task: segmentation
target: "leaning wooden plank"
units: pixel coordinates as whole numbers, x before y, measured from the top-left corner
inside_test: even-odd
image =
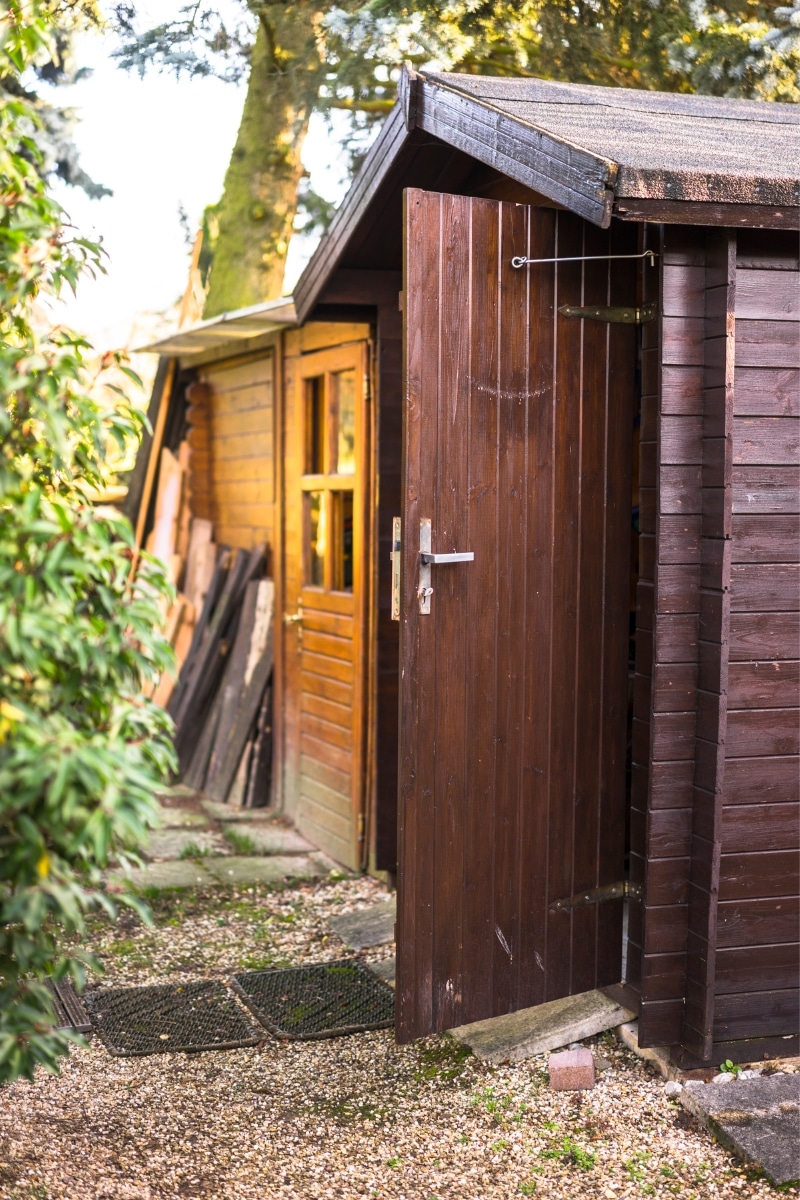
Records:
[[[228,547],[221,547],[218,554],[216,566],[202,607],[197,618],[192,641],[185,665],[168,710],[174,719],[183,695],[192,677],[201,645],[215,608],[224,588],[231,562],[231,553]]]
[[[215,737],[221,702],[221,692],[217,691],[205,720],[201,725],[199,721],[195,727],[197,736],[194,741],[189,740],[184,751],[185,765],[182,775],[182,783],[198,791],[203,791],[211,751]]]
[[[204,789],[210,796],[217,798],[215,792],[215,780],[226,749],[228,737],[233,726],[242,691],[245,684],[245,677],[256,620],[260,592],[267,581],[251,581],[246,587],[236,636],[226,669],[224,679],[220,689],[221,701],[219,718],[205,782]]]
[[[260,708],[256,730],[256,734],[250,766],[247,789],[244,800],[244,806],[248,808],[263,807],[269,804],[271,796],[272,731],[271,727],[272,687],[268,683]]]
[[[191,505],[189,468],[190,448],[188,442],[185,440],[180,443],[177,459],[181,472],[181,495],[176,530],[175,552],[179,555],[185,569],[189,546],[191,527]],[[178,586],[184,586],[184,578],[178,578]]]
[[[267,642],[262,655],[245,690],[229,740],[225,757],[220,770],[218,786],[222,795],[226,797],[234,779],[245,745],[253,730],[264,690],[271,674],[273,663],[273,630],[270,626]]]
[[[136,544],[141,547],[142,539],[140,531],[143,527],[150,494],[145,490],[151,460],[157,464],[161,441],[159,436],[154,450],[155,434],[160,426],[163,432],[163,421],[160,417],[162,408],[166,409],[174,375],[175,360],[162,357],[159,360],[147,410],[149,428],[144,429],[136,457],[135,465],[128,478],[128,491],[122,507],[123,514],[129,519],[136,532]],[[143,512],[143,517],[140,525],[140,516]]]
[[[191,521],[185,571],[184,592],[192,604],[199,609],[202,605],[204,596],[203,581],[208,585],[213,571],[215,560],[213,556],[213,527],[211,521],[194,517]]]
[[[175,455],[166,447],[162,450],[157,493],[152,553],[167,565],[176,551],[177,531],[183,485],[183,472]]]
[[[253,750],[254,738],[250,738],[247,742],[227,798],[227,803],[233,808],[243,808],[250,765]]]
[[[179,623],[173,636],[170,640],[175,652],[176,664],[174,670],[164,672],[153,697],[155,702],[162,707],[166,707],[173,692],[190,647],[194,628],[194,611],[191,605],[185,597],[179,597],[183,602]]]
[[[230,571],[226,583],[208,627],[207,634],[198,652],[196,665],[175,716],[176,731],[175,744],[179,757],[182,761],[186,727],[199,719],[220,680],[230,639],[235,636],[235,625],[238,619],[241,596],[247,583],[264,573],[265,551],[261,548],[246,555],[240,552]]]

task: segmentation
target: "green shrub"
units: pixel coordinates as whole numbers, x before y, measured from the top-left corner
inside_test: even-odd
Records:
[[[69,1046],[69,1036],[54,1029],[54,1015],[43,977],[70,974],[79,987],[85,978],[80,943],[86,911],[98,906],[114,911],[100,876],[111,855],[134,854],[158,815],[154,794],[173,766],[170,723],[163,711],[141,696],[142,684],[170,663],[171,651],[159,632],[161,603],[170,593],[162,568],[145,557],[134,584],[129,581],[134,547],[129,525],[115,512],[91,505],[89,495],[106,484],[110,459],[140,432],[141,419],[115,385],[103,385],[103,372],[124,369],[117,356],[106,356],[97,371],[90,367],[91,346],[63,328],[42,329],[46,298],[75,285],[83,272],[103,270],[99,247],[69,235],[61,210],[48,195],[36,116],[23,100],[5,99],[0,111],[0,1082],[32,1073],[38,1063],[53,1071]],[[17,80],[22,97],[26,70],[51,51],[53,5],[10,0],[0,38],[0,80]]]

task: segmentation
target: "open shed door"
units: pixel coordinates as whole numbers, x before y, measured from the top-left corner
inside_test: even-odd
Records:
[[[622,900],[609,891],[623,880],[632,430],[635,413],[636,334],[632,326],[557,314],[560,305],[633,305],[636,275],[633,263],[607,260],[512,267],[511,257],[554,258],[636,252],[634,230],[601,231],[569,213],[411,189],[406,193],[405,336],[406,399],[401,618],[401,689],[397,1037],[401,1041],[621,980]],[[427,582],[420,549],[439,555],[473,553],[474,560],[431,564]]]

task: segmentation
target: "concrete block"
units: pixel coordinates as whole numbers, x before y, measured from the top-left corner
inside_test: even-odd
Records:
[[[545,1003],[513,1013],[461,1026],[450,1031],[454,1037],[470,1047],[475,1055],[484,1061],[496,1063],[520,1061],[537,1054],[556,1049],[603,1032],[631,1019],[634,1014],[599,991],[592,991]]]
[[[593,1056],[590,1050],[584,1047],[573,1050],[566,1050],[550,1055],[548,1066],[551,1088],[555,1090],[564,1090],[575,1091],[592,1089],[595,1084],[595,1073]]]
[[[394,941],[394,929],[396,917],[396,901],[393,896],[373,903],[368,907],[357,911],[330,918],[328,923],[334,931],[349,948],[358,949],[390,944]]]
[[[720,1142],[740,1157],[761,1167],[776,1185],[800,1181],[800,1075],[778,1073],[773,1075],[704,1084],[692,1081],[686,1083],[680,1098],[682,1104],[715,1135]]]
[[[232,856],[225,858],[213,858],[204,860],[208,870],[220,884],[243,885],[254,883],[264,883],[270,885],[280,884],[290,879],[308,881],[323,877],[326,873],[317,866],[312,857],[298,856],[266,856],[262,857],[242,856]]]

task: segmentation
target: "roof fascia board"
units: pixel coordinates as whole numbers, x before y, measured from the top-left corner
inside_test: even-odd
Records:
[[[417,127],[462,150],[486,165],[540,193],[604,229],[610,224],[613,193],[618,171],[617,164],[544,132],[507,114],[489,103],[420,76],[416,82],[415,116]]]
[[[632,198],[701,203],[722,203],[787,207],[800,206],[800,179],[794,178],[746,176],[731,173],[684,171],[676,169],[662,170],[646,170],[622,166],[616,191],[619,200]]]
[[[363,215],[365,210],[383,182],[414,127],[414,114],[410,88],[406,88],[405,101],[402,96],[390,113],[340,208],[336,212],[331,225],[297,283],[293,293],[299,323],[305,322],[322,291],[339,264],[349,239]],[[406,79],[405,71],[400,83]]]
[[[800,231],[800,209],[795,206],[789,207],[773,206],[765,204],[719,203],[704,201],[667,200],[656,198],[635,198],[621,197],[614,202],[613,215],[625,221],[709,226],[733,228],[755,228]]]

